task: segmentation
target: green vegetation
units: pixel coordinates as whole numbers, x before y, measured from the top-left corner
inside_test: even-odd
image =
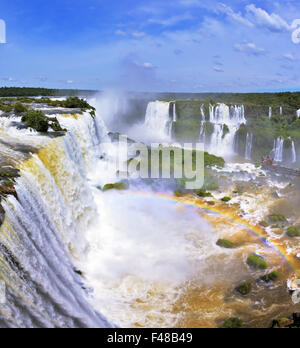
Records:
[[[2,101],[0,101],[0,110],[4,112],[5,113],[9,113],[13,111],[13,105],[11,104],[7,104],[6,102]]]
[[[48,117],[41,111],[33,110],[29,110],[22,118],[22,122],[25,122],[26,126],[35,130],[39,132],[47,132],[50,127],[55,131],[67,131],[63,129],[62,129],[57,119],[58,118],[52,118]]]
[[[84,111],[89,110],[95,111],[95,108],[90,105],[83,99],[81,99],[77,97],[70,97],[65,100],[52,100],[42,99],[42,102],[44,102],[48,104],[49,106],[58,107],[69,108],[73,108],[80,109]]]
[[[208,153],[209,152],[204,152],[204,162],[206,167],[212,167],[217,166],[215,167],[223,168],[225,165],[225,161],[222,157],[218,157]]]
[[[284,215],[278,214],[273,214],[269,216],[269,220],[271,223],[286,222],[286,217]]]
[[[174,196],[177,197],[182,197],[186,194],[184,192],[180,190],[176,190],[175,192],[174,190]]]
[[[22,121],[26,123],[26,126],[35,130],[39,132],[47,132],[49,128],[49,125],[48,120],[44,113],[41,111],[38,111],[32,110],[28,112],[22,117]]]
[[[290,226],[287,230],[287,235],[292,238],[296,237],[300,237],[300,231],[298,227],[294,226]]]
[[[2,186],[9,187],[13,186],[15,184],[11,181],[9,180],[5,180],[2,182]]]
[[[226,239],[219,239],[216,244],[221,247],[229,249],[231,249],[235,248],[235,244]]]
[[[92,95],[97,91],[85,90],[76,90],[64,89],[60,90],[56,89],[36,88],[30,88],[26,87],[22,88],[18,87],[1,87],[0,90],[0,97],[18,97],[51,96],[73,96],[84,95],[89,96],[87,95]]]
[[[247,264],[252,268],[256,270],[264,270],[268,268],[268,266],[265,260],[260,256],[256,254],[253,254],[249,256],[247,260]]]
[[[276,271],[274,271],[270,273],[265,275],[261,278],[264,282],[268,283],[272,281],[272,282],[277,281],[280,276],[280,272]]]
[[[129,188],[129,184],[126,182],[120,182],[118,183],[110,184],[106,184],[103,188],[103,192],[105,192],[111,190],[127,190]]]
[[[27,107],[22,104],[23,103],[17,102],[14,106],[14,113],[18,115],[19,114],[21,114],[27,111]]]
[[[223,126],[223,133],[222,137],[225,138],[225,136],[229,133],[230,133],[229,127],[225,124]]]
[[[223,202],[227,202],[226,203],[231,201],[231,198],[229,197],[224,197],[220,200]]]
[[[237,318],[229,318],[224,324],[221,328],[226,329],[238,329],[242,328],[243,324],[243,321],[241,319]]]
[[[205,189],[201,189],[196,191],[196,195],[203,198],[212,197],[212,195],[209,191],[208,193]]]
[[[239,285],[236,289],[237,292],[243,296],[246,296],[250,294],[253,288],[252,283],[250,281],[246,281]]]

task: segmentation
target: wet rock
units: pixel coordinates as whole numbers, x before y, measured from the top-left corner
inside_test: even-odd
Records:
[[[297,313],[293,313],[293,316],[294,324],[298,326],[299,328],[300,326],[300,312],[295,312]]]
[[[261,226],[265,228],[269,227],[269,223],[265,221],[262,221],[258,224]]]
[[[271,196],[276,199],[279,199],[280,197],[276,191],[272,193]]]
[[[4,221],[5,216],[5,212],[1,204],[0,205],[0,227]]]
[[[5,167],[0,168],[0,179],[13,178],[19,177],[19,170],[12,168],[7,167]]]
[[[78,270],[75,269],[74,272],[80,276],[84,276],[83,275],[82,271]]]
[[[0,186],[0,196],[2,197],[6,197],[8,195],[12,195],[16,197],[17,199],[17,194],[15,189],[14,186],[10,185],[12,186]]]
[[[290,328],[294,325],[294,321],[292,319],[286,318],[280,318],[273,321],[272,328]]]

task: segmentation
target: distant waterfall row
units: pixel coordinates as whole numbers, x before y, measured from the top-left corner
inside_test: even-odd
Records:
[[[274,140],[274,145],[272,151],[271,150],[271,155],[274,159],[274,161],[280,163],[287,159],[284,158],[284,149],[285,141],[283,137],[278,137],[278,138]],[[297,156],[295,142],[291,139],[288,140],[291,142],[291,147],[290,145],[291,150],[291,154],[289,159],[287,160],[290,161],[290,159],[292,163],[296,163],[297,161]]]
[[[255,134],[248,132],[237,135],[242,126],[247,126],[247,121],[245,115],[245,107],[242,105],[233,105],[229,106],[223,103],[213,105],[209,105],[208,110],[203,103],[200,107],[200,120],[199,141],[204,143],[207,151],[218,156],[229,156],[237,153],[243,156],[247,160],[253,160],[255,156],[254,153],[256,149],[255,138]],[[145,120],[145,128],[159,139],[172,141],[173,131],[174,124],[179,120],[178,107],[175,102],[154,101],[149,103],[147,108]],[[290,145],[286,143],[283,137],[279,137],[275,139],[271,155],[275,162],[288,162],[297,163],[296,143],[291,139],[289,139]],[[271,118],[273,114],[273,110],[271,106],[269,109],[269,117]],[[280,114],[284,111],[280,108]]]

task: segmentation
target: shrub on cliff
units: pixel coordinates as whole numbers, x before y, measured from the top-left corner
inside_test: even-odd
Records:
[[[5,113],[9,113],[13,110],[13,106],[12,104],[8,104],[2,103],[4,104],[0,104],[0,110],[4,112]]]
[[[22,103],[18,102],[14,105],[14,110],[15,114],[20,114],[26,112],[27,110],[26,105],[25,107]]]
[[[23,116],[22,121],[26,123],[26,126],[31,128],[39,132],[47,132],[49,128],[48,118],[45,115],[42,111],[32,110],[28,112]]]
[[[75,108],[86,109],[90,109],[94,110],[94,108],[88,104],[85,100],[81,99],[80,99],[77,97],[70,97],[63,101],[61,102],[62,106],[68,108]]]

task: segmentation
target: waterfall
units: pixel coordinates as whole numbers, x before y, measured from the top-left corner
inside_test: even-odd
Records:
[[[298,111],[297,109],[296,115],[297,113],[297,117],[300,118],[300,109]]]
[[[269,107],[269,118],[272,118],[272,107]]]
[[[204,108],[204,104],[202,104],[200,108],[201,118],[200,135],[199,139],[201,140],[199,141],[204,141],[205,143],[205,134],[204,130],[205,131],[204,127],[206,120],[206,118]]]
[[[246,142],[246,147],[245,158],[246,160],[250,160],[252,159],[252,155],[253,139],[253,134],[247,133]]]
[[[177,121],[177,113],[176,106],[176,102],[174,102],[173,105],[173,123],[176,123]]]
[[[296,163],[297,161],[297,156],[296,152],[295,143],[296,142],[292,141],[292,163]]]
[[[280,115],[284,114],[283,113],[283,109],[284,108],[280,107]]]
[[[246,124],[245,113],[244,106],[239,106],[235,105],[230,107],[224,104],[219,104],[215,107],[210,104],[210,121],[214,126],[214,130],[210,140],[209,151],[214,154],[222,156],[223,155],[229,155],[234,154],[234,146],[235,134],[242,124]]]
[[[156,102],[150,102],[147,107],[145,121],[145,126],[150,133],[154,136],[161,139],[167,139],[171,137],[172,129],[172,121],[170,118],[170,103],[168,102],[154,101]]]
[[[70,129],[66,136],[53,139],[44,137],[48,143],[28,160],[19,163],[20,175],[15,186],[18,199],[11,195],[2,203],[5,211],[5,219],[0,229],[0,280],[4,281],[6,286],[6,302],[0,306],[0,327],[17,327],[21,328],[42,327],[60,328],[75,327],[106,327],[111,326],[102,315],[94,311],[89,295],[83,288],[82,279],[75,271],[81,268],[80,261],[88,251],[89,244],[85,237],[86,231],[95,219],[96,209],[91,190],[87,183],[88,168],[93,166],[93,158],[98,156],[99,146],[105,137],[106,131],[102,122],[86,113],[77,120],[57,115],[62,126]],[[18,140],[26,139],[27,134],[20,132]],[[39,135],[31,135],[32,142]]]
[[[275,140],[274,141],[274,146],[272,152],[274,155],[274,161],[277,162],[282,162],[283,160],[283,152],[284,142],[284,138],[280,137]]]

